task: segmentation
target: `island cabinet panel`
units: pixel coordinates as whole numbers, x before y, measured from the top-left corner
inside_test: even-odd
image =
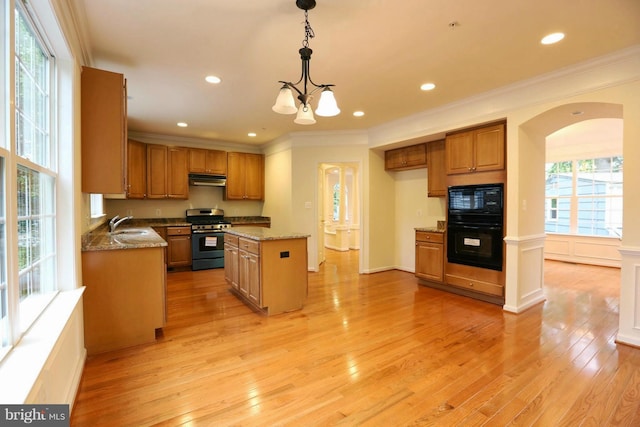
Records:
[[[239,291],[239,266],[238,237],[227,234],[225,234],[224,241],[224,264],[225,280],[231,285],[234,290]]]
[[[446,170],[448,175],[457,174],[464,174],[489,171],[501,170],[505,169],[505,126],[503,122],[499,124],[447,135],[446,140]]]
[[[195,149],[191,148],[189,151],[189,172],[193,173],[219,175],[226,175],[227,171],[227,155],[225,151],[217,150]]]
[[[81,75],[81,140],[82,192],[100,194],[125,194],[127,129],[126,113],[126,82],[122,74],[87,67],[83,67]]]
[[[422,231],[416,231],[415,246],[415,277],[440,283],[444,282],[444,258],[443,233]]]
[[[163,247],[134,249],[89,251],[82,252],[82,265],[83,285],[87,288],[83,294],[85,346],[89,355],[155,341],[155,329],[164,327],[166,320],[166,273]]]
[[[227,180],[225,190],[225,198],[228,200],[264,200],[264,156],[260,154],[229,152],[227,155]]]
[[[257,311],[269,315],[277,314],[301,309],[307,294],[307,243],[306,238],[287,239],[271,239],[259,241],[243,237],[233,236],[226,233],[225,238],[225,278],[232,291],[248,305]]]

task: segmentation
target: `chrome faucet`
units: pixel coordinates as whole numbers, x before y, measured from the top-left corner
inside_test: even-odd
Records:
[[[133,218],[133,216],[129,216],[122,218],[119,217],[119,215],[117,215],[111,219],[109,223],[110,231],[111,233],[115,233],[115,232],[117,228],[121,223],[125,221]]]

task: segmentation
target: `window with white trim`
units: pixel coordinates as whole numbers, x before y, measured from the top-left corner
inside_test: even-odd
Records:
[[[2,346],[0,357],[23,334],[46,307],[58,291],[56,267],[57,263],[56,244],[56,205],[55,201],[57,181],[56,145],[50,128],[55,121],[53,78],[56,63],[34,18],[20,1],[15,1],[13,9],[5,9],[13,18],[3,20],[3,30],[5,34],[13,33],[13,45],[3,46],[3,63],[10,63],[9,74],[3,75],[4,87],[14,87],[14,93],[3,93],[5,105],[9,105],[8,117],[13,117],[12,123],[5,123],[5,151],[0,151],[2,195],[0,202],[0,291],[0,342]],[[12,208],[14,213],[6,215]]]

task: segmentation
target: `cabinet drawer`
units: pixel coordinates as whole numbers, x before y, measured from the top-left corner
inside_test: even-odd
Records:
[[[259,254],[259,246],[260,246],[259,242],[247,239],[241,238],[239,238],[238,245],[239,249],[242,250],[255,254]]]
[[[450,274],[446,274],[446,284],[462,288],[469,290],[502,297],[504,294],[504,287],[500,285],[473,279],[466,278]]]
[[[229,244],[234,246],[238,246],[238,242],[239,238],[236,236],[225,233],[224,238],[224,242],[225,244]]]
[[[167,227],[167,234],[168,236],[181,235],[190,235],[191,233],[191,228],[187,226],[180,226],[178,227]]]
[[[432,232],[420,231],[416,231],[416,241],[428,242],[435,243],[443,243],[443,238],[444,234],[442,233]]]

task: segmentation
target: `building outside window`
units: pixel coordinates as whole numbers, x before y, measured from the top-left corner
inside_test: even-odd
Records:
[[[622,237],[622,210],[623,156],[617,156],[587,159],[581,159],[551,163],[546,163],[545,212],[545,232],[593,236]]]
[[[4,103],[10,107],[8,117],[13,117],[13,123],[5,123],[4,143],[0,149],[0,180],[3,190],[0,202],[0,271],[0,356],[7,352],[46,307],[57,292],[56,217],[56,205],[55,200],[57,180],[56,145],[52,137],[51,124],[55,122],[53,111],[55,93],[53,89],[54,59],[40,33],[36,22],[21,2],[15,2],[12,19],[3,19],[3,31],[14,33],[14,46],[3,46],[3,64],[14,63],[4,69],[14,71],[2,76],[5,87],[14,87],[14,100],[10,102],[10,94],[3,91]],[[11,214],[6,206],[15,206],[16,210]]]

